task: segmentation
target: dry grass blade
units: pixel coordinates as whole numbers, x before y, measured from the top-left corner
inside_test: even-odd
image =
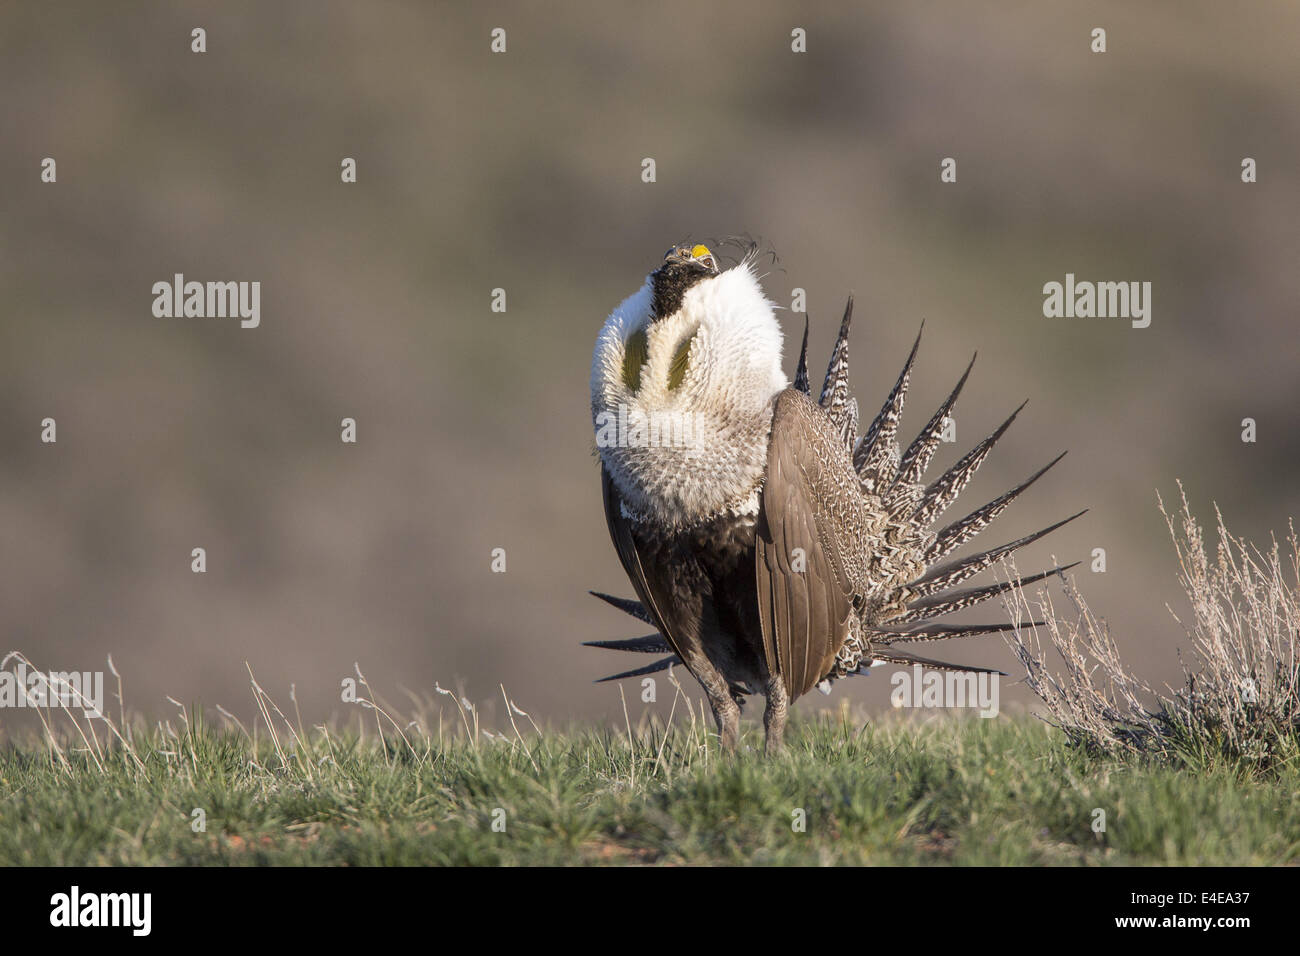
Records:
[[[116,740],[121,752],[134,772],[142,772],[145,768],[130,739],[130,728],[126,725],[123,709],[121,726],[102,712],[93,718],[85,715],[100,709],[81,689],[67,680],[41,671],[22,652],[12,651],[0,660],[0,671],[9,670],[11,662],[20,665],[32,674],[37,675],[47,701],[58,701],[58,708],[84,745],[83,750],[102,773],[110,752],[110,745],[101,743],[94,729],[94,720],[102,720],[112,740]],[[52,759],[67,773],[72,773],[72,767],[60,742],[60,735],[43,706],[34,706]],[[110,670],[118,680],[119,703],[122,683],[109,658]],[[83,710],[83,718],[78,718],[74,709]],[[23,684],[23,693],[28,693],[28,688]]]

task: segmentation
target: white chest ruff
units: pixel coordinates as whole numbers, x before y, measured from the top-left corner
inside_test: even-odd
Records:
[[[788,383],[781,370],[781,333],[772,309],[748,266],[739,266],[688,289],[678,313],[652,320],[650,283],[615,309],[598,335],[592,368],[591,395],[597,448],[630,517],[683,527],[722,514],[757,513],[759,489],[765,472],[774,398]],[[645,335],[645,362],[633,371],[626,366],[629,338]],[[689,342],[689,361],[673,375],[674,363]]]
[[[668,465],[662,460],[641,460],[604,450],[602,458],[620,494],[622,514],[636,521],[654,523],[662,527],[675,528],[688,527],[721,516],[758,515],[764,468],[745,471],[724,469],[720,471],[692,462]]]
[[[743,498],[723,508],[719,512],[705,516],[697,520],[701,522],[722,516],[736,517],[747,516],[756,518],[760,509],[762,482]],[[659,520],[644,513],[633,511],[624,501],[620,503],[620,512],[623,517],[639,523],[654,522]]]

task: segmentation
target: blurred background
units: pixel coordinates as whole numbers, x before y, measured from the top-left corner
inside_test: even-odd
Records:
[[[390,701],[456,686],[491,710],[504,686],[540,722],[623,718],[618,688],[592,680],[646,660],[579,647],[581,640],[639,636],[645,627],[586,596],[588,587],[631,595],[604,526],[588,407],[590,349],[603,319],[677,240],[749,232],[778,255],[764,285],[777,303],[806,288],[814,369],[824,368],[846,294],[857,294],[852,381],[868,421],[892,384],[922,319],[927,326],[904,422],[909,439],[944,397],[975,349],[980,356],[957,411],[958,445],[944,445],[935,466],[947,466],[1027,397],[1031,401],[962,500],[973,507],[1008,488],[1065,448],[1072,453],[979,539],[992,546],[1088,506],[1089,514],[1022,554],[1021,571],[1106,550],[1107,573],[1079,569],[1078,584],[1135,669],[1153,683],[1177,678],[1183,592],[1155,493],[1175,501],[1180,477],[1195,511],[1262,542],[1300,509],[1297,406],[1300,101],[1296,53],[1300,8],[1291,3],[914,3],[797,13],[777,2],[631,5],[312,3],[6,3],[0,13],[0,442],[0,600],[4,643],[47,669],[101,670],[111,652],[134,709],[171,715],[165,696],[252,714],[245,661],[282,704],[292,683],[306,720],[346,714],[338,689],[355,662]],[[152,284],[180,272],[188,279],[261,281],[261,327],[245,331],[234,319],[154,318]],[[1152,282],[1152,323],[1042,317],[1043,284],[1078,279]],[[887,707],[888,679],[872,675],[799,703],[804,713],[846,698],[871,711]],[[1017,669],[997,636],[937,650],[959,661]],[[783,312],[791,372],[804,319]],[[357,444],[340,442],[341,418],[357,419]],[[940,183],[942,158],[957,159],[957,183]],[[1241,182],[1242,157],[1258,161],[1258,183]],[[357,159],[358,182],[340,182],[342,158]],[[39,441],[43,418],[57,419],[57,444]],[[39,181],[44,157],[57,159],[57,184]],[[1092,28],[1107,29],[1107,53],[1090,52]],[[1258,443],[1241,442],[1242,418],[1258,421]],[[207,30],[207,53],[190,52],[192,28]],[[192,548],[206,548],[207,573],[191,573]],[[507,573],[490,572],[492,549],[506,549]],[[506,29],[507,53],[489,51],[494,27]],[[794,28],[807,30],[807,54],[790,51]],[[1004,681],[1003,708],[1029,697]],[[507,312],[491,312],[492,289],[506,289]],[[657,183],[641,182],[644,157],[656,159]]]

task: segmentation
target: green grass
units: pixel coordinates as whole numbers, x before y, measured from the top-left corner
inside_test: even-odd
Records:
[[[722,758],[697,718],[668,732],[649,726],[634,734],[588,729],[440,742],[436,735],[378,736],[323,730],[266,736],[214,730],[196,721],[181,733],[136,732],[128,748],[64,749],[62,758],[43,743],[0,749],[0,864],[327,864],[336,865],[515,864],[1283,864],[1300,860],[1300,774],[1293,763],[1256,775],[1222,764],[1177,767],[1085,754],[1036,720],[1002,718],[866,725],[829,719],[792,724],[786,754],[770,759],[752,751]],[[1106,833],[1092,832],[1093,808],[1106,811]],[[793,832],[792,811],[806,812],[806,832]],[[191,828],[195,807],[206,813],[206,832]],[[492,831],[495,808],[505,810],[505,832]],[[751,725],[744,744],[762,742]]]

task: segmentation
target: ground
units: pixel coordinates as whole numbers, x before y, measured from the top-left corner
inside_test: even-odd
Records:
[[[1282,864],[1300,861],[1300,773],[1294,765],[1252,774],[1226,765],[1191,767],[1089,756],[1033,717],[874,723],[828,718],[793,724],[786,753],[770,759],[750,748],[730,758],[720,756],[700,720],[671,730],[578,729],[448,741],[421,736],[329,731],[254,737],[195,724],[177,734],[136,734],[129,749],[65,747],[61,757],[41,741],[0,749],[0,864],[312,864],[345,865],[502,864]],[[760,729],[749,727],[742,746],[761,744]],[[1093,832],[1098,809],[1105,814],[1105,832]]]

